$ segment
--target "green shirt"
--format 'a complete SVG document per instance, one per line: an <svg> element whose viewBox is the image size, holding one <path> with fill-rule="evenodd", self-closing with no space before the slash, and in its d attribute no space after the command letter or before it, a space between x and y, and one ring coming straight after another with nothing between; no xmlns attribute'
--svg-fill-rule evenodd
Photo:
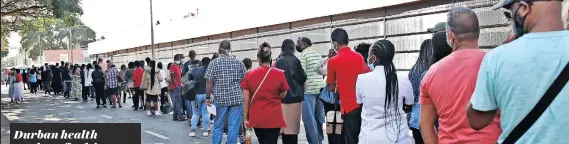
<svg viewBox="0 0 569 144"><path fill-rule="evenodd" d="M324 80L321 75L314 71L314 68L317 67L322 60L322 56L316 51L309 47L305 49L302 53L298 55L298 59L299 59L304 70L307 76L306 87L305 94L318 94L320 93L320 89L324 87L325 85Z"/></svg>

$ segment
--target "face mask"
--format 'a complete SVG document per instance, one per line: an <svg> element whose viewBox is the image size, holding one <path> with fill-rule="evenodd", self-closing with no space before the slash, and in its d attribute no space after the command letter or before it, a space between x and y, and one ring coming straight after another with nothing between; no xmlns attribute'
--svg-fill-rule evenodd
<svg viewBox="0 0 569 144"><path fill-rule="evenodd" d="M368 58L368 67L373 71L375 67L374 66L373 64L375 61L372 62L370 58L372 57Z"/></svg>
<svg viewBox="0 0 569 144"><path fill-rule="evenodd" d="M522 17L523 16L520 16L518 12L519 12L520 7L518 7L514 13L513 16L512 20L513 24L513 32L517 35L515 36L520 37L527 33L524 29L524 22L526 18L527 15Z"/></svg>
<svg viewBox="0 0 569 144"><path fill-rule="evenodd" d="M333 49L336 53L338 50L338 48L335 41L334 43L333 41L332 46Z"/></svg>
<svg viewBox="0 0 569 144"><path fill-rule="evenodd" d="M452 48L451 39L450 41L449 35L449 31L447 31L446 34L446 41L448 45Z"/></svg>

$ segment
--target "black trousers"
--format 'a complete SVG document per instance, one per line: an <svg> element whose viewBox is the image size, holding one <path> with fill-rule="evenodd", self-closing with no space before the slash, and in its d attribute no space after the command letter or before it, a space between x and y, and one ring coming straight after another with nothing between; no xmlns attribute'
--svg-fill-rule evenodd
<svg viewBox="0 0 569 144"><path fill-rule="evenodd" d="M82 87L82 99L83 101L87 101L90 93L90 87Z"/></svg>
<svg viewBox="0 0 569 144"><path fill-rule="evenodd" d="M422 137L421 133L419 129L411 128L409 129L412 131L413 137L415 141L415 144L424 144L424 141Z"/></svg>
<svg viewBox="0 0 569 144"><path fill-rule="evenodd" d="M133 105L135 109L138 109L139 107L139 100L144 98L140 98L144 96L142 94L144 93L138 88L133 88L134 90L134 95L132 99L133 101Z"/></svg>
<svg viewBox="0 0 569 144"><path fill-rule="evenodd" d="M254 128L254 130L260 144L277 144L280 131L280 128Z"/></svg>
<svg viewBox="0 0 569 144"><path fill-rule="evenodd" d="M96 101L97 105L106 105L106 97L104 87L104 82L98 82L94 83L94 84L96 96Z"/></svg>
<svg viewBox="0 0 569 144"><path fill-rule="evenodd" d="M38 83L36 82L30 82L30 88L29 86L30 90L30 93L34 94L37 93Z"/></svg>
<svg viewBox="0 0 569 144"><path fill-rule="evenodd" d="M361 115L361 107L358 108L352 111L342 115L343 123L342 135L344 139L345 144L357 144L359 141L359 135L361 127L361 120L362 122Z"/></svg>
<svg viewBox="0 0 569 144"><path fill-rule="evenodd" d="M168 98L166 94L168 90L168 87L163 87L165 88L161 88L160 100L161 106L166 103L168 102Z"/></svg>

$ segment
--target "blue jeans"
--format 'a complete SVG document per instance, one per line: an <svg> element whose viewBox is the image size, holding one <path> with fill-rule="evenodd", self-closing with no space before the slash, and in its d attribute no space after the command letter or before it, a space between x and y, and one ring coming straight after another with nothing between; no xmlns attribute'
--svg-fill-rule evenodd
<svg viewBox="0 0 569 144"><path fill-rule="evenodd" d="M216 104L216 110L217 114L214 120L214 126L212 140L212 144L221 144L223 135L223 128L225 124L225 118L228 117L228 127L227 140L227 144L236 144L238 141L238 136L242 121L243 113L242 105L230 106L223 106Z"/></svg>
<svg viewBox="0 0 569 144"><path fill-rule="evenodd" d="M72 82L64 82L65 92L66 93L70 93L72 88Z"/></svg>
<svg viewBox="0 0 569 144"><path fill-rule="evenodd" d="M301 103L303 104L302 109L302 121L303 121L306 134L306 136L308 143L313 144L321 144L324 139L323 131L322 127L324 122L324 107L322 103L319 99L317 94L305 94L304 97L304 101Z"/></svg>
<svg viewBox="0 0 569 144"><path fill-rule="evenodd" d="M199 117L201 114L203 120L202 125L203 129L207 131L207 130L209 127L210 115L208 111L207 112L207 107L205 102L206 98L206 94L196 94L196 100L191 102L191 106L193 106L193 113L191 121L191 130L194 131L196 130L197 125L199 121Z"/></svg>
<svg viewBox="0 0 569 144"><path fill-rule="evenodd" d="M181 92L181 88L175 88L170 91L173 105L173 118L176 119L180 118L182 114L182 103Z"/></svg>
<svg viewBox="0 0 569 144"><path fill-rule="evenodd" d="M185 100L185 98L183 103L185 108L186 116L188 119L191 115L192 116L193 111L191 111L195 108L192 108L196 106L192 105L192 101L188 100Z"/></svg>

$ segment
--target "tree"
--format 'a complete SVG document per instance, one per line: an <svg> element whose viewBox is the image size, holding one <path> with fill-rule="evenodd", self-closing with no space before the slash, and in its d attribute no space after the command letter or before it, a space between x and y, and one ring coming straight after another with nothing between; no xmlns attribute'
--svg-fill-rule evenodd
<svg viewBox="0 0 569 144"><path fill-rule="evenodd" d="M20 35L22 36L21 43L23 49L27 54L29 58L35 59L43 53L43 50L51 50L68 49L68 42L71 38L71 47L76 43L82 46L87 46L87 44L96 41L96 37L95 33L92 29L80 22L78 22L76 26L70 27L67 26L63 20L57 20L52 25L44 26L45 30L24 30L20 31Z"/></svg>
<svg viewBox="0 0 569 144"><path fill-rule="evenodd" d="M37 19L41 19L45 23L47 19L60 19L64 21L66 25L73 26L80 21L78 17L84 13L80 5L81 0L0 0L0 9L1 29L2 31L0 39L2 40L0 52L2 57L9 51L7 50L9 34L20 30L35 30L42 29L42 25L33 25L38 23Z"/></svg>

